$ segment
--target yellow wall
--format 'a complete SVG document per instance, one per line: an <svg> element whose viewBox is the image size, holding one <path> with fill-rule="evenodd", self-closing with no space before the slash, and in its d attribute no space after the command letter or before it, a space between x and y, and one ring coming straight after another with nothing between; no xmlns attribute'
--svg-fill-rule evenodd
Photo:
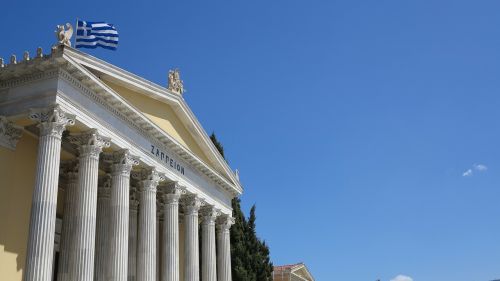
<svg viewBox="0 0 500 281"><path fill-rule="evenodd" d="M14 280L22 280L22 274L24 267L27 243L32 195L34 180L38 141L25 133L18 143L15 151L13 151L0 147L0 272L1 280L9 281Z"/></svg>
<svg viewBox="0 0 500 281"><path fill-rule="evenodd" d="M208 164L210 163L207 157L178 117L172 108L168 105L157 100L153 99L141 94L130 90L126 88L112 83L108 81L103 81L109 86L143 113L147 117L171 136L180 143L201 159Z"/></svg>

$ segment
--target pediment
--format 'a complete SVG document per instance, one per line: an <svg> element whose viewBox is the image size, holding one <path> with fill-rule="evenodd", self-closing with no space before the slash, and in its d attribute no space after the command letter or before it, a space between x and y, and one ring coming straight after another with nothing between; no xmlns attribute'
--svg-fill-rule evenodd
<svg viewBox="0 0 500 281"><path fill-rule="evenodd" d="M296 275L299 276L305 280L314 281L314 279L313 277L307 268L304 263L299 263L291 268L291 272Z"/></svg>
<svg viewBox="0 0 500 281"><path fill-rule="evenodd" d="M64 53L70 60L87 69L93 81L96 77L113 92L123 98L124 101L141 113L165 133L171 137L178 146L192 154L198 160L231 183L239 194L243 191L237 177L217 150L181 95L171 92L167 89L119 68L115 66L74 49L65 48Z"/></svg>
<svg viewBox="0 0 500 281"><path fill-rule="evenodd" d="M212 168L216 168L211 164L209 159L204 151L197 143L195 139L183 123L172 106L141 94L122 85L117 84L105 79L101 80L110 87L117 93L138 109L147 117L186 148L212 167Z"/></svg>

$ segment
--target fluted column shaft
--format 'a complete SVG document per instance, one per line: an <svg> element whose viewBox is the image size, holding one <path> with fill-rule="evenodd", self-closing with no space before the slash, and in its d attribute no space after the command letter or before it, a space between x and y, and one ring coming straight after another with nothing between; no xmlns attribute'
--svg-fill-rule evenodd
<svg viewBox="0 0 500 281"><path fill-rule="evenodd" d="M110 204L111 176L107 173L99 184L97 202L96 224L95 251L95 262L94 281L107 281L106 274L109 260L108 251L109 245L108 240L110 236Z"/></svg>
<svg viewBox="0 0 500 281"><path fill-rule="evenodd" d="M226 215L221 215L217 221L217 227L218 231L217 236L217 267L218 281L232 281L231 270L231 263L230 240L230 226L234 223L234 219Z"/></svg>
<svg viewBox="0 0 500 281"><path fill-rule="evenodd" d="M129 195L130 173L133 165L138 165L138 160L129 154L128 150L121 150L113 154L112 177L110 211L111 211L110 222L110 231L111 235L108 240L109 246L109 251L108 255L110 260L108 266L108 272L106 281L126 281L128 272L128 243L129 221Z"/></svg>
<svg viewBox="0 0 500 281"><path fill-rule="evenodd" d="M41 122L39 125L40 131L35 184L33 192L30 220L24 279L26 281L50 281L52 276L54 243L56 216L57 197L61 146L61 138L66 125L70 125L74 124L74 115L70 115L63 112L62 112L58 106L46 110L32 111L30 117Z"/></svg>
<svg viewBox="0 0 500 281"><path fill-rule="evenodd" d="M138 242L137 265L137 273L138 281L156 281L156 236L156 187L146 188L142 187L140 192L139 215Z"/></svg>
<svg viewBox="0 0 500 281"><path fill-rule="evenodd" d="M137 269L137 234L138 226L137 228L138 212L138 206L139 202L136 198L136 193L135 189L132 189L129 207L129 225L128 260L128 281L137 281L137 273L136 275Z"/></svg>
<svg viewBox="0 0 500 281"><path fill-rule="evenodd" d="M209 206L202 209L201 213L202 223L202 281L217 281L216 262L215 220L218 212L214 207Z"/></svg>
<svg viewBox="0 0 500 281"><path fill-rule="evenodd" d="M198 225L198 211L201 205L200 199L195 196L188 196L184 202L184 222L185 226L184 259L184 275L185 281L199 281L199 248Z"/></svg>
<svg viewBox="0 0 500 281"><path fill-rule="evenodd" d="M155 234L156 242L156 281L160 281L161 271L160 271L161 251L161 236L160 238L162 226L163 224L161 216L160 211L162 208L162 204L157 204L157 208L156 229L156 236Z"/></svg>
<svg viewBox="0 0 500 281"><path fill-rule="evenodd" d="M137 263L137 281L156 281L156 201L156 190L159 179L157 174L151 173L146 180L141 181L140 193L139 214L138 242Z"/></svg>
<svg viewBox="0 0 500 281"><path fill-rule="evenodd" d="M63 215L62 224L58 268L58 281L69 281L68 276L68 264L71 241L72 226L74 219L75 188L77 188L78 170L78 161L71 161L64 164L67 166L61 169L62 174L66 175L67 183L65 188L64 197Z"/></svg>
<svg viewBox="0 0 500 281"><path fill-rule="evenodd" d="M109 139L101 137L95 129L78 136L73 136L73 141L80 144L79 151L79 175L78 184L76 192L74 232L75 236L72 244L69 263L70 281L92 281L94 276L95 239L96 229L97 193L99 155L104 147L109 146Z"/></svg>
<svg viewBox="0 0 500 281"><path fill-rule="evenodd" d="M164 200L164 215L162 237L163 242L162 249L162 258L161 273L162 281L179 281L179 208L180 189L176 186L172 186L168 193L163 196Z"/></svg>

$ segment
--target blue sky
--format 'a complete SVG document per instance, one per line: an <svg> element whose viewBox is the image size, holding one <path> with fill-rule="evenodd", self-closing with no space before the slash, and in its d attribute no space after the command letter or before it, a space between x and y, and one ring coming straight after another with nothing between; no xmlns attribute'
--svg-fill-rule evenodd
<svg viewBox="0 0 500 281"><path fill-rule="evenodd" d="M242 200L246 211L256 202L258 234L269 243L273 262L277 264L305 262L317 280L370 281L389 281L401 273L417 281L485 281L500 277L500 131L500 1L211 1L61 2L8 1L2 4L0 56L6 59L14 52L20 57L25 49L34 53L38 45L48 50L53 42L55 25L80 18L113 22L121 34L118 51L92 50L87 52L165 86L168 69L179 67L188 92L184 96L208 133L215 131L225 148L230 165L239 169L246 190Z"/></svg>

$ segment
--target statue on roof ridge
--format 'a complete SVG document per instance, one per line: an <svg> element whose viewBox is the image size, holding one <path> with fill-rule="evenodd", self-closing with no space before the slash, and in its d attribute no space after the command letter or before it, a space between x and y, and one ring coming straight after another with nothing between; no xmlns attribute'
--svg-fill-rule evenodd
<svg viewBox="0 0 500 281"><path fill-rule="evenodd" d="M58 44L65 45L71 47L71 41L70 41L73 34L73 28L71 24L70 23L66 23L66 25L57 25L55 32L56 37L58 41Z"/></svg>
<svg viewBox="0 0 500 281"><path fill-rule="evenodd" d="M168 74L168 89L174 92L182 95L185 91L183 84L183 82L180 78L180 73L178 69L173 69L175 70L170 70Z"/></svg>

